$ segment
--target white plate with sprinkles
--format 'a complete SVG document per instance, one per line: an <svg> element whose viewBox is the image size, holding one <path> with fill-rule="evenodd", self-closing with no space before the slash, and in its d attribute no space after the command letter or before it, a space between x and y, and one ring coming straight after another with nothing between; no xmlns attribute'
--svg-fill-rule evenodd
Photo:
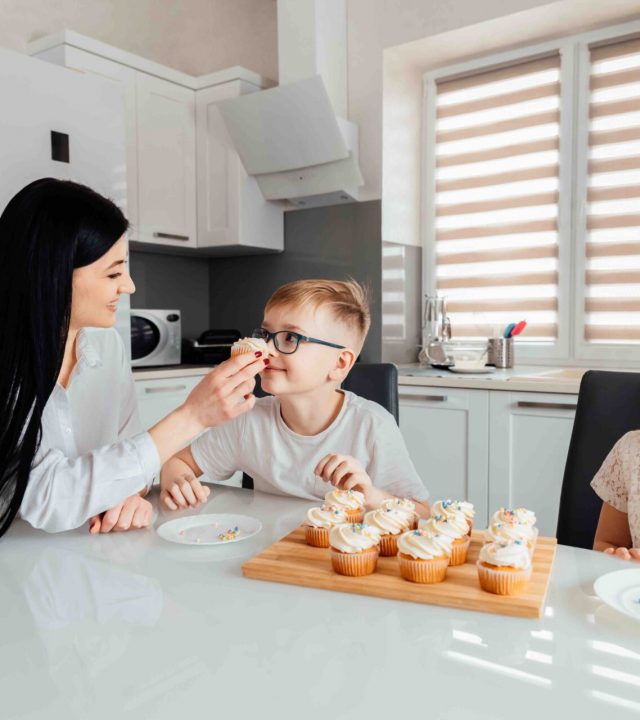
<svg viewBox="0 0 640 720"><path fill-rule="evenodd" d="M594 584L595 593L606 603L616 610L636 619L640 620L640 569L627 569L608 573L598 578Z"/></svg>
<svg viewBox="0 0 640 720"><path fill-rule="evenodd" d="M251 516L234 514L208 514L204 515L178 518L164 523L157 528L158 535L165 540L179 544L209 546L230 544L245 540L257 534L262 528L262 523L257 519Z"/></svg>

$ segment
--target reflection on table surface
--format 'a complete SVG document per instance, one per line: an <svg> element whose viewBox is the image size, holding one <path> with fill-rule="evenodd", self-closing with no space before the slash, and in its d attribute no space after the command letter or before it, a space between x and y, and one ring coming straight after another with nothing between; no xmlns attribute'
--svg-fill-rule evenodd
<svg viewBox="0 0 640 720"><path fill-rule="evenodd" d="M631 718L640 713L640 624L602 604L593 591L593 581L604 573L630 566L620 560L588 551L559 546L544 617L539 620L512 618L243 579L240 564L297 526L311 502L216 486L210 501L201 510L176 513L159 510L156 524L190 513L237 512L257 517L265 526L260 534L241 543L210 547L184 547L163 541L151 530L91 537L85 529L52 537L18 521L0 544L0 688L3 718L167 718L200 712L233 714L240 718L278 708L284 717L302 714L307 718L360 716L391 717L420 712L435 718L554 718L567 707L577 717Z"/></svg>

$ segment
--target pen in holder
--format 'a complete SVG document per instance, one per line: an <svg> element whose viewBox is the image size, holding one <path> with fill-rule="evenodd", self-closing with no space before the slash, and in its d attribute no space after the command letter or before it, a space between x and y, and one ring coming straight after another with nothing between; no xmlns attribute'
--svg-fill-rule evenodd
<svg viewBox="0 0 640 720"><path fill-rule="evenodd" d="M513 337L494 337L488 339L488 346L487 365L493 365L497 368L512 368L514 365L514 341Z"/></svg>

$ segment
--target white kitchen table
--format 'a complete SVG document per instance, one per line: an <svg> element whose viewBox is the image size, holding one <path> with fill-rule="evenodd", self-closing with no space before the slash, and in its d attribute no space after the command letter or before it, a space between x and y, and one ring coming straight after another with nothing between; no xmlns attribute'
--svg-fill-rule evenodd
<svg viewBox="0 0 640 720"><path fill-rule="evenodd" d="M216 487L208 504L197 512L240 512L258 517L265 526L260 534L244 542L215 547L184 547L161 540L152 529L90 537L86 529L50 536L17 520L0 544L0 719L52 720L237 718L412 718L537 720L636 717L640 711L640 624L604 606L593 593L593 582L600 574L629 566L622 561L589 551L559 546L544 618L538 620L520 619L244 579L240 564L297 526L311 503L243 490ZM160 512L155 524L185 513Z"/></svg>

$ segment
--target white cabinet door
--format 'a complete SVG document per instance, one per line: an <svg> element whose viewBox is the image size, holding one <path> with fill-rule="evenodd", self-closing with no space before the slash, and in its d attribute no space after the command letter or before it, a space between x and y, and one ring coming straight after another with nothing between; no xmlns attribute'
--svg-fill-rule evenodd
<svg viewBox="0 0 640 720"><path fill-rule="evenodd" d="M218 109L218 102L257 90L256 86L240 81L232 81L215 86L196 90L197 180L198 247L215 248L241 251L245 249L260 252L278 252L284 250L283 207L278 203L266 201L262 195L255 178L248 176L232 143Z"/></svg>
<svg viewBox="0 0 640 720"><path fill-rule="evenodd" d="M138 240L147 243L196 248L195 101L194 91L136 70L137 125L138 143L138 191L139 223Z"/></svg>
<svg viewBox="0 0 640 720"><path fill-rule="evenodd" d="M538 520L537 524L541 535L555 536L562 481L573 424L577 399L576 395L496 391L491 393L490 402L489 503L491 512L502 506L511 508L522 506L532 509L536 513Z"/></svg>
<svg viewBox="0 0 640 720"><path fill-rule="evenodd" d="M400 385L400 428L412 459L432 499L448 498L468 500L474 503L476 510L476 526L485 527L487 518L488 473L488 391Z"/></svg>
<svg viewBox="0 0 640 720"><path fill-rule="evenodd" d="M135 385L139 411L143 428L148 429L161 420L183 403L192 389L200 382L203 376L190 376L155 380L136 380ZM240 487L242 483L242 472L237 472L228 480L224 481L224 484ZM202 481L211 482L204 475Z"/></svg>
<svg viewBox="0 0 640 720"><path fill-rule="evenodd" d="M119 63L69 45L64 45L39 53L36 57L55 64L59 64L71 69L103 78L117 87L121 95L124 108L126 160L126 168L121 168L124 177L114 183L116 193L110 196L123 211L130 222L129 239L135 241L138 221L137 175L136 87L135 70Z"/></svg>

